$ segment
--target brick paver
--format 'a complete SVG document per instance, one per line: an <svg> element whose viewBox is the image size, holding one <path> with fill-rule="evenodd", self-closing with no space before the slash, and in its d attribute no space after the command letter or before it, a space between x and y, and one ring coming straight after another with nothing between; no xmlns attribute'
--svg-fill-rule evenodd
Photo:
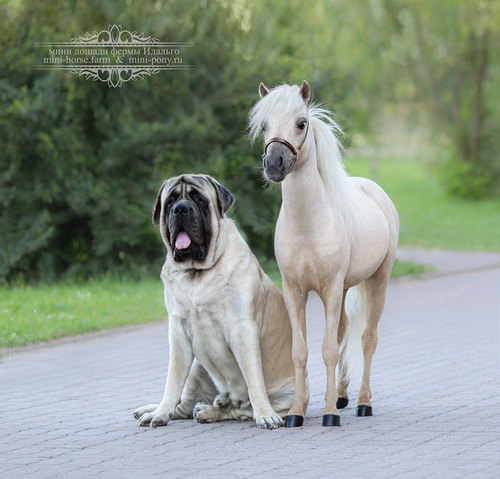
<svg viewBox="0 0 500 479"><path fill-rule="evenodd" d="M387 307L380 325L379 346L374 360L373 383L374 417L358 418L354 416L355 400L341 413L342 428L322 428L321 423L325 378L321 357L323 326L322 308L317 298L311 298L308 307L309 365L311 400L305 424L301 429L258 430L253 423L228 422L202 425L189 421L173 421L165 428L137 428L131 414L135 407L160 400L167 367L167 344L166 323L157 323L128 331L4 356L0 362L0 477L5 479L30 478L126 478L160 477L171 479L194 477L212 478L287 477L315 478L328 477L359 478L496 478L500 476L499 335L499 291L500 269L488 269L428 279L394 282L389 287Z"/></svg>

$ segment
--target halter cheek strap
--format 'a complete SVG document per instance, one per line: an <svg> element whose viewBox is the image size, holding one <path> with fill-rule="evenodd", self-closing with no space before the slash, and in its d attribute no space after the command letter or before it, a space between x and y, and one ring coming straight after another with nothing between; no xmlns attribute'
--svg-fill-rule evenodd
<svg viewBox="0 0 500 479"><path fill-rule="evenodd" d="M298 154L304 143L307 137L309 128L309 121L307 121L307 125L304 137L300 145L296 148L288 141L286 139L279 137L274 137L270 139L265 143L264 150L262 157L264 158L266 156L267 150L270 144L276 142L281 143L288 147L292 152L294 156L294 161L296 161Z"/></svg>

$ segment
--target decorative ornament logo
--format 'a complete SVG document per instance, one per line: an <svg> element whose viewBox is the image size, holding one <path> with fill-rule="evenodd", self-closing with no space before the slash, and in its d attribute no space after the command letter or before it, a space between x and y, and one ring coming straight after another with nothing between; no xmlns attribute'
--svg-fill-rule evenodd
<svg viewBox="0 0 500 479"><path fill-rule="evenodd" d="M143 79L164 70L192 70L195 66L184 63L183 52L185 48L194 46L194 42L160 42L159 39L122 29L121 25L110 25L107 29L74 38L69 42L47 42L35 43L36 47L48 49L48 55L43 58L42 64L36 65L35 69L67 71L94 81L101 81L107 83L109 87L117 88L132 80Z"/></svg>

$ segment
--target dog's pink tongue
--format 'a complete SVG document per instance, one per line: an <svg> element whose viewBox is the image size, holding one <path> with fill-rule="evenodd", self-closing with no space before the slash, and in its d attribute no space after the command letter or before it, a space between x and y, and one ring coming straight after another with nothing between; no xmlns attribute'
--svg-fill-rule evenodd
<svg viewBox="0 0 500 479"><path fill-rule="evenodd" d="M191 243L191 239L190 238L186 232L181 232L177 237L175 243L175 247L180 250L181 250L185 249L189 247Z"/></svg>

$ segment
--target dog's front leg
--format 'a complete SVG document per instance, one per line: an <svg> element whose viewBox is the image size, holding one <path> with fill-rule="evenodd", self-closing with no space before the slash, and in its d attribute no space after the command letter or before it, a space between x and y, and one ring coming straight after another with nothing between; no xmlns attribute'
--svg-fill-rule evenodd
<svg viewBox="0 0 500 479"><path fill-rule="evenodd" d="M254 418L258 427L272 429L277 428L283 425L283 420L272 408L270 404L266 389L263 375L258 326L253 320L245 320L236 324L231 332L230 343L231 349L238 363L247 385L250 401L252 405Z"/></svg>
<svg viewBox="0 0 500 479"><path fill-rule="evenodd" d="M176 406L180 403L182 393L194 359L191 343L182 325L182 320L174 316L169 319L169 334L170 356L167 378L163 399L155 410L144 414L138 419L137 426L151 426L153 427L165 426L173 416Z"/></svg>

